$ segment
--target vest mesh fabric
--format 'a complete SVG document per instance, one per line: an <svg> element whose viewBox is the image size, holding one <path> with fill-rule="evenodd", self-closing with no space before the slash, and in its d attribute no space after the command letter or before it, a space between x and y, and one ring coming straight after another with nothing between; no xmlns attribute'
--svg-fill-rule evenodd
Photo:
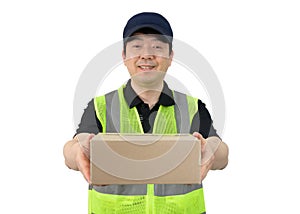
<svg viewBox="0 0 300 214"><path fill-rule="evenodd" d="M183 195L165 196L156 196L152 194L130 196L106 194L100 193L94 190L90 190L89 195L90 210L89 211L90 214L188 214L201 213L205 212L204 202L204 198L198 196L203 194L203 189L199 189Z"/></svg>
<svg viewBox="0 0 300 214"><path fill-rule="evenodd" d="M120 102L120 132L123 133L143 133L143 130L142 125L140 121L138 112L136 108L137 107L129 108L129 107L124 98L123 89L123 87L122 87L118 89L118 93Z"/></svg>
<svg viewBox="0 0 300 214"><path fill-rule="evenodd" d="M118 91L120 102L120 127L121 133L138 133L142 134L143 130L141 122L139 118L139 115L137 110L136 107L130 108L129 107L124 98L123 89L123 87L122 87L118 89ZM154 122L153 133L156 134L176 134L177 132L176 123L176 119L174 111L174 106L160 106L156 117Z"/></svg>
<svg viewBox="0 0 300 214"><path fill-rule="evenodd" d="M147 184L147 195L118 195L101 193L93 189L89 190L89 214L169 214L184 214L205 213L205 206L202 188L193 191L182 195L162 196L154 196L154 184ZM123 90L124 86L117 91L120 102L120 133L143 133L142 125L140 121L138 112L135 107L129 108L124 97ZM177 134L176 118L174 106L160 106L154 122L153 133L156 134ZM109 132L106 128L106 103L105 96L95 97L95 107L97 116L103 127L103 132ZM189 116L189 122L191 123L193 117L198 110L197 99L187 96Z"/></svg>
<svg viewBox="0 0 300 214"><path fill-rule="evenodd" d="M117 195L100 193L93 189L89 191L89 214L144 214L148 213L147 210L147 195L143 195L139 196L136 195L132 196Z"/></svg>

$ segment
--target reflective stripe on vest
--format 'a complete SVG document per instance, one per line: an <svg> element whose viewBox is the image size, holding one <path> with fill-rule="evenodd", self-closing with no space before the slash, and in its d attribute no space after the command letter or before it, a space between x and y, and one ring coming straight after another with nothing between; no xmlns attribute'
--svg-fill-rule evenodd
<svg viewBox="0 0 300 214"><path fill-rule="evenodd" d="M205 212L202 184L175 184L162 184L156 185L150 184L146 185L140 184L132 185L118 185L96 186L90 186L89 197L89 213L118 213L128 213L123 211L130 207L129 213L151 213L148 209L157 211L152 213L202 213ZM96 114L102 125L103 133L113 132L124 133L144 133L137 109L134 107L130 109L124 97L123 90L123 86L117 90L103 96L97 97L94 100ZM153 134L163 134L190 133L192 120L198 109L198 99L188 96L178 92L173 92L175 106L160 106L154 121L153 130ZM153 207L149 207L151 203ZM130 206L126 208L125 205ZM163 209L168 209L169 211Z"/></svg>

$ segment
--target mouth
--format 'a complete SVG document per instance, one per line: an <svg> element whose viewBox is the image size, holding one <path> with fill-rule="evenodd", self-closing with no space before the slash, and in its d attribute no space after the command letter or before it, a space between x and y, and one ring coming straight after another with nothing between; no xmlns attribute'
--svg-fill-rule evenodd
<svg viewBox="0 0 300 214"><path fill-rule="evenodd" d="M143 71L150 71L154 70L155 66L147 65L139 65L138 68Z"/></svg>

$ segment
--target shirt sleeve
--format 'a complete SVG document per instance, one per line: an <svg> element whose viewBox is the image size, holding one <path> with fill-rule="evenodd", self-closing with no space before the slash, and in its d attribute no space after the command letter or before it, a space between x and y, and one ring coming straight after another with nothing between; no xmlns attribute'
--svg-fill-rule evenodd
<svg viewBox="0 0 300 214"><path fill-rule="evenodd" d="M94 104L94 99L92 99L84 110L81 120L76 131L76 135L80 133L92 133L96 134L100 132L102 132L102 126L96 115Z"/></svg>
<svg viewBox="0 0 300 214"><path fill-rule="evenodd" d="M196 114L194 119L192 120L200 120L199 133L205 138L213 136L216 136L220 138L216 130L213 125L213 122L211 116L204 103L200 100L198 100L198 113L200 114ZM199 125L199 122L198 123Z"/></svg>

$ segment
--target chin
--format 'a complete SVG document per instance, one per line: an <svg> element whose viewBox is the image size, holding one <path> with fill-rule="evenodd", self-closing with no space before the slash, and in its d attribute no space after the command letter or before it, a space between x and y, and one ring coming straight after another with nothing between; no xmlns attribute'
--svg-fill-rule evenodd
<svg viewBox="0 0 300 214"><path fill-rule="evenodd" d="M144 87L156 85L161 85L161 84L163 81L165 76L165 72L151 71L143 71L138 73L133 76L132 75L132 79L136 82L135 83L140 85Z"/></svg>

